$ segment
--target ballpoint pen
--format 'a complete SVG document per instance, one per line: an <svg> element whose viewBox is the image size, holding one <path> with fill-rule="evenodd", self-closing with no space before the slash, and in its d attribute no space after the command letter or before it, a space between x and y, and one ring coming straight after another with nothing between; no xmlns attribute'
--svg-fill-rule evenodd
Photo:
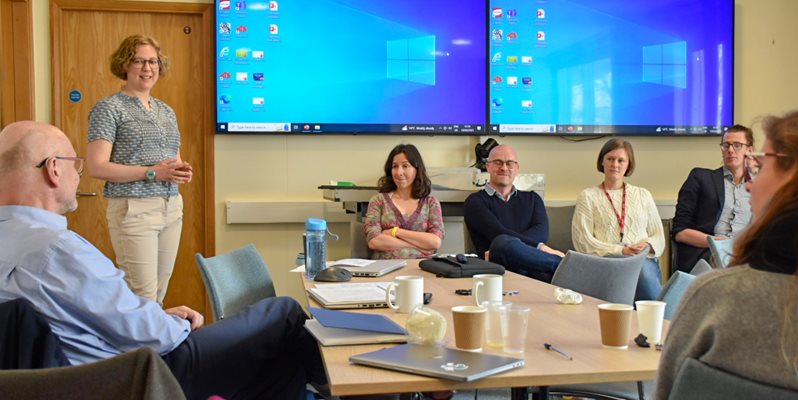
<svg viewBox="0 0 798 400"><path fill-rule="evenodd" d="M544 343L544 347L549 350L556 352L566 358L573 361L573 357L569 354L561 350L555 346L549 343Z"/></svg>

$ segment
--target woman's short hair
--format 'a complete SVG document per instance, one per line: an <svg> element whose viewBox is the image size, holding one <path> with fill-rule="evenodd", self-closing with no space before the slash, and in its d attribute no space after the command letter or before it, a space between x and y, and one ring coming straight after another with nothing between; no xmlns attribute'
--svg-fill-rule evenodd
<svg viewBox="0 0 798 400"><path fill-rule="evenodd" d="M629 142L619 138L612 138L604 144L599 153L597 160L597 170L602 173L604 173L603 160L607 153L621 148L625 149L628 157L628 167L624 175L625 177L631 176L635 168L635 159L632 146Z"/></svg>
<svg viewBox="0 0 798 400"><path fill-rule="evenodd" d="M154 48L160 61L159 72L159 76L166 76L169 70L170 63L168 57L161 52L161 48L159 43L156 39L146 35L136 34L124 38L116 50L110 57L110 70L115 76L123 80L127 80L127 70L130 64L135 57L138 45L149 45Z"/></svg>
<svg viewBox="0 0 798 400"><path fill-rule="evenodd" d="M413 183L411 194L413 198L420 199L428 196L431 192L431 181L428 176L426 170L423 160L417 148L411 144L401 144L394 147L390 153L384 165L384 176L378 180L379 193L387 193L395 191L397 188L392 176L393 158L399 154L404 154L409 162L416 170L416 176Z"/></svg>
<svg viewBox="0 0 798 400"><path fill-rule="evenodd" d="M798 110L794 110L782 116L767 116L763 118L761 124L766 138L770 143L775 153L785 155L776 158L775 166L783 171L794 171L789 179L774 195L761 215L757 215L755 219L742 235L735 240L732 264L737 265L749 263L753 260L762 259L763 255L763 241L771 236L766 233L770 227L776 226L778 219L798 215Z"/></svg>

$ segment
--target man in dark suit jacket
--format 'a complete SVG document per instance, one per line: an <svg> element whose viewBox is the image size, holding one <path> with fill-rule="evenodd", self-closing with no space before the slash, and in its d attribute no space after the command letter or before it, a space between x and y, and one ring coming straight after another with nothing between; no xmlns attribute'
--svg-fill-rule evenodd
<svg viewBox="0 0 798 400"><path fill-rule="evenodd" d="M689 272L699 259L709 259L710 255L706 236L711 235L718 239L727 239L739 233L733 229L733 225L746 224L750 221L750 207L746 199L736 206L747 209L737 221L731 222L734 218L734 204L730 204L722 224L719 224L726 202L727 192L744 189L744 183L747 179L744 175L744 158L753 145L753 135L750 129L741 125L734 125L723 135L721 145L723 157L723 166L714 170L703 168L694 168L680 190L671 232L676 246L670 251L676 251L676 265L671 268Z"/></svg>

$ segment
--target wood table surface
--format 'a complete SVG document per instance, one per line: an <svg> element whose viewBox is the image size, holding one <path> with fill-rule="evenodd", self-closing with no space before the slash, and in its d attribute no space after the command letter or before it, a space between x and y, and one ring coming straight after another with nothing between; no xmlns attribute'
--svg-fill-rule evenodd
<svg viewBox="0 0 798 400"><path fill-rule="evenodd" d="M603 348L601 344L597 305L604 302L584 295L582 305L559 304L554 296L555 286L507 271L503 281L503 291L519 291L517 295L505 296L503 301L530 306L530 314L525 352L521 355L504 353L501 348L483 346L483 352L523 357L526 362L524 367L471 382L459 382L352 364L348 361L350 356L373 351L393 345L363 345L320 347L324 361L332 394L337 396L367 394L505 387L551 386L569 384L650 380L655 378L661 352L653 348L639 348L632 340L637 334L637 320L633 317L629 348L625 350ZM420 269L417 260L409 260L406 267L380 278L355 278L351 282L390 281L397 275L418 275L424 277L424 292L433 292L432 301L428 306L439 312L447 318L446 346L454 347L453 328L450 310L452 306L474 304L471 296L455 295L455 289L469 289L472 285L472 278L440 278ZM346 310L358 312L385 314L404 327L408 316L389 308ZM543 347L545 341L573 355L573 361ZM307 281L304 274L296 274L300 276L306 289L322 283ZM315 308L320 306L310 297L309 304Z"/></svg>

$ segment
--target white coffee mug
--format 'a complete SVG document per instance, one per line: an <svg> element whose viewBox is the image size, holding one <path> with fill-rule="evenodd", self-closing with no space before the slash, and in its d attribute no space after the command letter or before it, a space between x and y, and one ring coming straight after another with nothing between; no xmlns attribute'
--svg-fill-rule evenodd
<svg viewBox="0 0 798 400"><path fill-rule="evenodd" d="M482 307L484 302L502 301L502 286L503 278L501 275L491 274L478 274L473 276L473 297L476 305Z"/></svg>
<svg viewBox="0 0 798 400"><path fill-rule="evenodd" d="M386 301L389 307L401 313L409 313L415 308L423 304L423 277L417 276L397 276L389 285L386 290ZM396 304L391 302L391 291L395 291L395 296Z"/></svg>

